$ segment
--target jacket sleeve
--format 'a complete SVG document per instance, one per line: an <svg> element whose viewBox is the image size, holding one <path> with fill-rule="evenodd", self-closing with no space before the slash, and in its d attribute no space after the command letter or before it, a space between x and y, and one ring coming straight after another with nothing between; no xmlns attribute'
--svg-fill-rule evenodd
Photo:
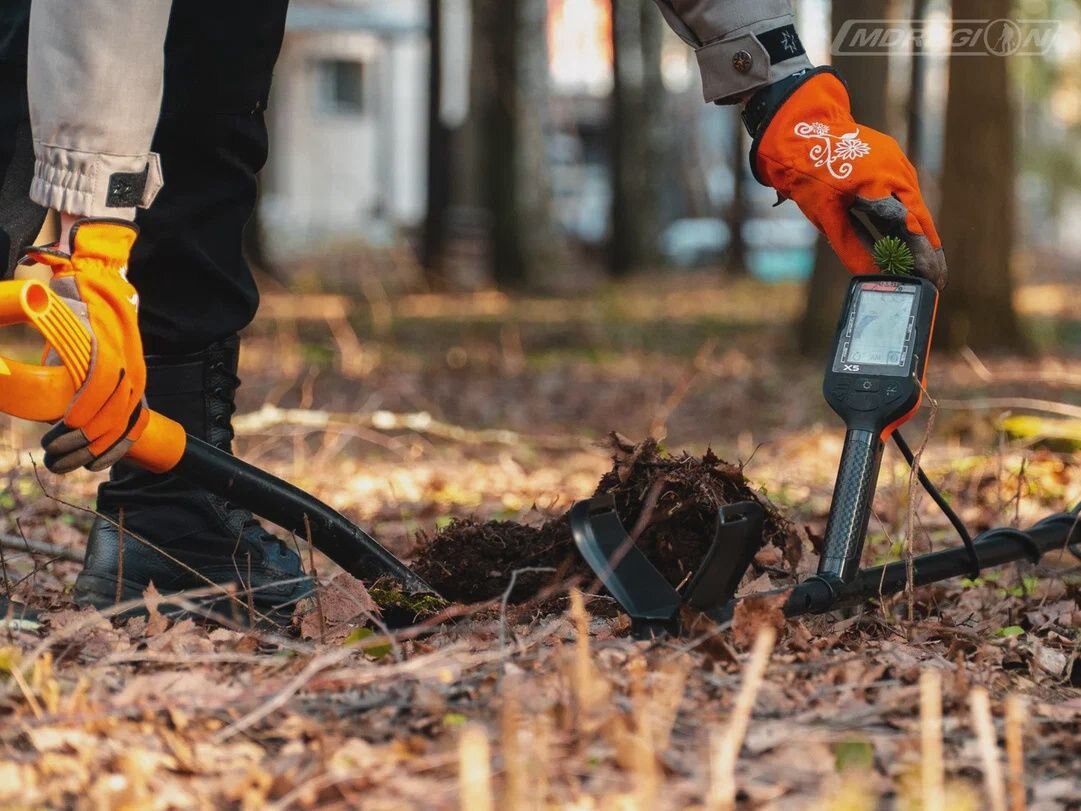
<svg viewBox="0 0 1081 811"><path fill-rule="evenodd" d="M707 102L736 103L741 97L812 66L796 33L790 0L656 0L665 18L678 35L695 49L702 78L704 98Z"/></svg>
<svg viewBox="0 0 1081 811"><path fill-rule="evenodd" d="M31 7L27 83L36 164L30 194L36 203L78 216L134 218L136 207L149 207L162 184L160 162L150 147L161 109L164 62L164 43L173 0L33 0Z"/></svg>

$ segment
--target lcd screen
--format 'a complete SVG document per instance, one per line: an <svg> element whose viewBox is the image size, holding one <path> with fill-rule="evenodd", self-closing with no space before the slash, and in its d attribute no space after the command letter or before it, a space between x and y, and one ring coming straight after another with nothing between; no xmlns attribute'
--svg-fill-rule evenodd
<svg viewBox="0 0 1081 811"><path fill-rule="evenodd" d="M910 321L916 301L915 295L905 293L881 292L865 290L860 294L851 342L847 356L847 363L899 367L907 361L905 347Z"/></svg>

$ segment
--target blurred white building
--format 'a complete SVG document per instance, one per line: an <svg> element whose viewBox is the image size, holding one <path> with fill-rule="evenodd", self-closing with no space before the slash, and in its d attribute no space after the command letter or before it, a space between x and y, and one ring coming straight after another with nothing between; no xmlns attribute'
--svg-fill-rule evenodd
<svg viewBox="0 0 1081 811"><path fill-rule="evenodd" d="M424 217L427 154L428 40L427 3L423 0L353 0L333 4L295 1L289 11L286 38L277 68L269 113L271 157L262 178L262 213L271 251L278 256L303 253L324 242L387 242L398 228L418 225Z"/></svg>

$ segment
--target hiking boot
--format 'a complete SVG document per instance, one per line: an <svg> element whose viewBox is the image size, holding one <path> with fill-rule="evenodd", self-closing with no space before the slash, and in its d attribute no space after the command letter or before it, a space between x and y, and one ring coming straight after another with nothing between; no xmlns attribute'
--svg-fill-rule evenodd
<svg viewBox="0 0 1081 811"><path fill-rule="evenodd" d="M75 583L76 604L104 609L126 600L139 599L151 581L163 596L193 589L206 593L190 600L203 612L212 612L242 622L267 618L278 624L287 624L298 601L313 591L296 550L263 529L253 515L174 475L155 475L123 461L112 467L109 480L98 488L98 512L110 519L96 518L90 533L83 568ZM230 419L235 410L239 340L234 336L191 356L147 356L147 401L151 408L182 424L188 433L230 453L234 435ZM172 611L177 605L164 601Z"/></svg>

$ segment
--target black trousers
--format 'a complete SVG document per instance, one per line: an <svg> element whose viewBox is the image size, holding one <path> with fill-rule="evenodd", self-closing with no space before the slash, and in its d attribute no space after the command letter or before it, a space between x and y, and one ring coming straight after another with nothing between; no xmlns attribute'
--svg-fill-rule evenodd
<svg viewBox="0 0 1081 811"><path fill-rule="evenodd" d="M162 112L152 148L161 155L165 185L153 206L136 217L141 231L130 264L130 279L141 294L140 325L146 353L167 355L195 352L242 329L253 319L259 297L242 249L242 234L256 202L256 175L267 160L268 143L265 113L274 65L282 44L288 0L175 0L165 46L165 79ZM40 229L45 212L27 197L34 164L26 100L26 52L30 0L2 0L0 11L0 260L7 256L8 266Z"/></svg>

